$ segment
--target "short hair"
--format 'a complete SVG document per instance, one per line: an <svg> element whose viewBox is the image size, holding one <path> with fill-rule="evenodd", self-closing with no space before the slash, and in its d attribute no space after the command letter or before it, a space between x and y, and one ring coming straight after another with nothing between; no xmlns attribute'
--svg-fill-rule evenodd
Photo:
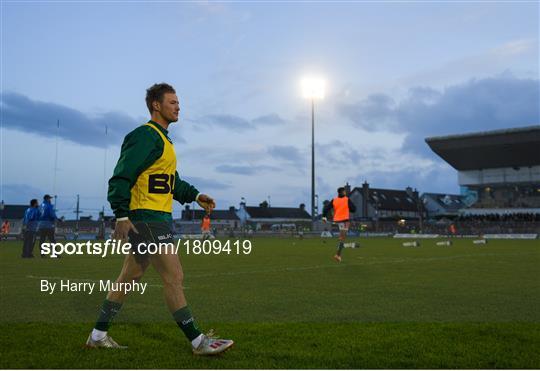
<svg viewBox="0 0 540 371"><path fill-rule="evenodd" d="M338 194L344 192L345 192L345 187L339 187L337 190Z"/></svg>
<svg viewBox="0 0 540 371"><path fill-rule="evenodd" d="M146 103L151 115L153 113L153 109L152 104L154 101L163 102L163 98L164 94L169 93L177 94L172 86L166 83L161 83L159 84L155 84L151 86L151 87L147 89L146 99Z"/></svg>
<svg viewBox="0 0 540 371"><path fill-rule="evenodd" d="M32 199L30 202L30 206L33 206L38 204L38 200L36 199Z"/></svg>

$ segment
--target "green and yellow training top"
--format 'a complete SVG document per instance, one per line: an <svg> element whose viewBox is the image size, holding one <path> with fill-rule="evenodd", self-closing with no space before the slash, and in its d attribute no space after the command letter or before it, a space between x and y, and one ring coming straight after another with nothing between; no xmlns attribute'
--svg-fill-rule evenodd
<svg viewBox="0 0 540 371"><path fill-rule="evenodd" d="M114 213L117 218L128 217L132 220L161 221L170 221L172 217L172 203L173 199L183 203L193 202L200 191L185 181L181 180L176 169L176 156L173 143L168 136L168 131L153 121L149 121L148 123L137 128L126 136L122 145L120 156L112 177L109 181L108 200Z"/></svg>

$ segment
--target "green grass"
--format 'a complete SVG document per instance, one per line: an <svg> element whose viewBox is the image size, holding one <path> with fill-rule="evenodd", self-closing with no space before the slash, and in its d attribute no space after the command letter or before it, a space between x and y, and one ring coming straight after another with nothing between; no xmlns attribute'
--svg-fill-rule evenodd
<svg viewBox="0 0 540 371"><path fill-rule="evenodd" d="M127 301L110 332L116 340L129 346L127 351L91 351L82 347L94 322L105 293L40 293L40 278L57 282L61 279L84 280L115 279L123 257L66 256L61 259L20 260L20 243L3 241L0 250L0 310L0 367L5 368L540 368L540 249L537 241L492 241L486 246L474 246L470 240L457 240L452 247L438 247L433 240L424 240L419 248L401 247L402 239L359 239L361 249L345 249L342 264L332 262L335 240L253 239L253 249L251 255L181 255L188 301L201 327L216 329L218 333L235 340L235 347L221 357L209 359L193 357L188 344L172 320L165 306L158 275L151 268L142 281L151 284L144 295L134 294Z"/></svg>

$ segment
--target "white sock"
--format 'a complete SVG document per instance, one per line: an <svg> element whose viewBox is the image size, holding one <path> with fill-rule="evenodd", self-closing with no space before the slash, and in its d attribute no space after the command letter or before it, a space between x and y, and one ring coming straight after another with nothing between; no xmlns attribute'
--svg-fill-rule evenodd
<svg viewBox="0 0 540 371"><path fill-rule="evenodd" d="M197 348L199 346L203 339L203 334L200 334L198 337L191 341L193 348Z"/></svg>
<svg viewBox="0 0 540 371"><path fill-rule="evenodd" d="M107 331L101 331L94 328L91 335L92 340L97 341L101 340L106 337L107 333Z"/></svg>

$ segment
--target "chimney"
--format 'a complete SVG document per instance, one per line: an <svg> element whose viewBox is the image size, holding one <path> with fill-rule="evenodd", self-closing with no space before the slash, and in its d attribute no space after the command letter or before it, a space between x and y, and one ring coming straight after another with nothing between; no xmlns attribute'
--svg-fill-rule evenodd
<svg viewBox="0 0 540 371"><path fill-rule="evenodd" d="M408 196L412 198L414 197L413 191L411 187L409 185L405 190Z"/></svg>
<svg viewBox="0 0 540 371"><path fill-rule="evenodd" d="M369 185L366 180L362 185L362 217L367 218L368 216L368 212L369 192Z"/></svg>
<svg viewBox="0 0 540 371"><path fill-rule="evenodd" d="M347 182L345 186L345 190L347 198L349 196L350 196L351 191L351 187L348 182Z"/></svg>

